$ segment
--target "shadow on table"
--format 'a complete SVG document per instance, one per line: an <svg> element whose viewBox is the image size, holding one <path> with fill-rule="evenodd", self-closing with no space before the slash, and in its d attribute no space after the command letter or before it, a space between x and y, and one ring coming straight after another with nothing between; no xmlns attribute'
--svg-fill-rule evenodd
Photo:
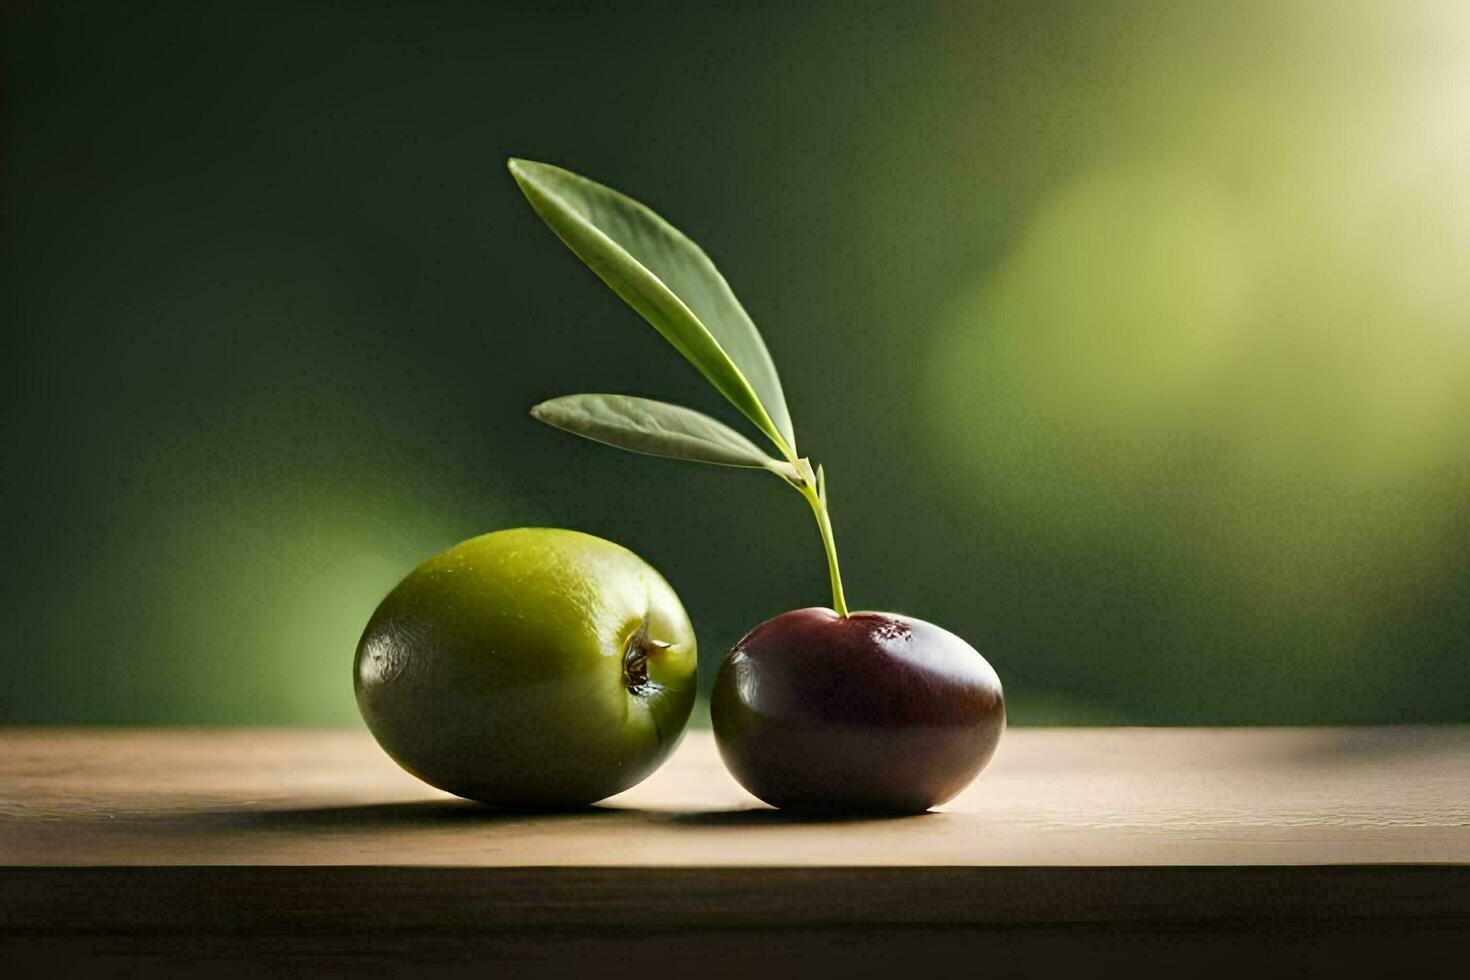
<svg viewBox="0 0 1470 980"><path fill-rule="evenodd" d="M661 811L597 805L555 809L503 808L457 799L419 800L318 807L224 807L169 813L163 822L173 830L281 832L293 833L440 829L454 827L512 826L516 824L573 821L639 820L680 827L762 827L892 822L930 816L934 814L898 815L879 813L798 812L762 808L716 811Z"/></svg>
<svg viewBox="0 0 1470 980"><path fill-rule="evenodd" d="M457 799L421 800L320 807L271 807L253 808L235 807L201 810L175 814L170 822L176 827L181 823L202 829L298 832L443 828L453 826L479 826L580 819L584 820L635 814L639 811L592 805L581 807L551 809L503 808Z"/></svg>
<svg viewBox="0 0 1470 980"><path fill-rule="evenodd" d="M747 827L837 824L872 822L892 823L934 816L932 812L913 814L899 814L883 812L855 812L793 811L764 808L752 808L740 810L710 811L694 811L682 813L654 814L653 819L678 825L694 827Z"/></svg>

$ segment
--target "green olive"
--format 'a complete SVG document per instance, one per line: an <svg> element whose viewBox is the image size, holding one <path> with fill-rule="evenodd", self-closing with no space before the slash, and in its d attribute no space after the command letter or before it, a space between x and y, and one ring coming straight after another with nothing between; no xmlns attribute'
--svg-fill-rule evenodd
<svg viewBox="0 0 1470 980"><path fill-rule="evenodd" d="M460 543L418 566L378 605L358 645L354 667L357 704L370 730L386 753L411 774L449 793L492 804L547 807L587 805L635 785L665 761L681 737L695 698L696 642L690 621L673 589L652 567L627 549L592 535L564 529L520 528L493 532Z"/></svg>

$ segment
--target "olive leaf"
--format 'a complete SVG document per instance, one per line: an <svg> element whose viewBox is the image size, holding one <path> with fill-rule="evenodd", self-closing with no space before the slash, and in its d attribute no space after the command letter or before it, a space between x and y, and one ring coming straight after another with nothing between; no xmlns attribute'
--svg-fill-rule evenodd
<svg viewBox="0 0 1470 980"><path fill-rule="evenodd" d="M606 283L653 326L790 459L796 458L794 433L779 377L759 332L707 255L694 243L641 203L598 183L555 166L512 158L508 168L532 206L564 243Z"/></svg>
<svg viewBox="0 0 1470 980"><path fill-rule="evenodd" d="M744 436L719 421L688 408L644 398L612 394L577 394L554 398L532 407L531 415L538 420L577 435L626 450L651 455L731 466L765 468L789 480L799 479L792 464L772 458Z"/></svg>

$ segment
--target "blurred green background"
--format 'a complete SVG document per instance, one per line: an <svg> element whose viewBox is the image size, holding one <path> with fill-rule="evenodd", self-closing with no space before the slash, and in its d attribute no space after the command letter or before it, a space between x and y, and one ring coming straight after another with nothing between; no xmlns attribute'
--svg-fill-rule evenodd
<svg viewBox="0 0 1470 980"><path fill-rule="evenodd" d="M812 517L797 496L765 475L627 456L537 426L526 407L554 394L609 389L684 401L734 422L734 411L543 228L503 169L511 153L566 165L643 199L706 246L768 338L806 451L826 464L849 596L857 607L901 610L950 626L985 652L1005 680L1014 723L1306 723L1470 720L1470 8L1462 3L890 3L537 7L484 4L45 4L8 5L3 19L3 536L0 722L352 724L351 651L376 600L419 560L473 533L526 523L573 526L625 543L657 566L681 593L699 630L705 685L731 642L768 615L829 599Z"/></svg>

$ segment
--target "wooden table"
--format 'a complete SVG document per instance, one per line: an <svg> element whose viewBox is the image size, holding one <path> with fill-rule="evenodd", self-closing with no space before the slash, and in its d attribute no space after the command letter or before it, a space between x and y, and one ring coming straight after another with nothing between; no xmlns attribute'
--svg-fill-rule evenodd
<svg viewBox="0 0 1470 980"><path fill-rule="evenodd" d="M1470 727L1380 729L1012 729L989 770L943 812L893 819L801 817L765 809L723 771L708 732L692 732L669 764L640 786L595 808L561 814L503 812L443 796L396 769L362 731L0 729L0 964L31 956L73 972L264 972L331 966L356 974L422 969L479 974L499 965L646 976L674 968L714 976L842 970L849 976L889 974L957 961L1004 975L1141 963L1161 970L1288 969L1335 963L1338 974L1470 950Z"/></svg>

